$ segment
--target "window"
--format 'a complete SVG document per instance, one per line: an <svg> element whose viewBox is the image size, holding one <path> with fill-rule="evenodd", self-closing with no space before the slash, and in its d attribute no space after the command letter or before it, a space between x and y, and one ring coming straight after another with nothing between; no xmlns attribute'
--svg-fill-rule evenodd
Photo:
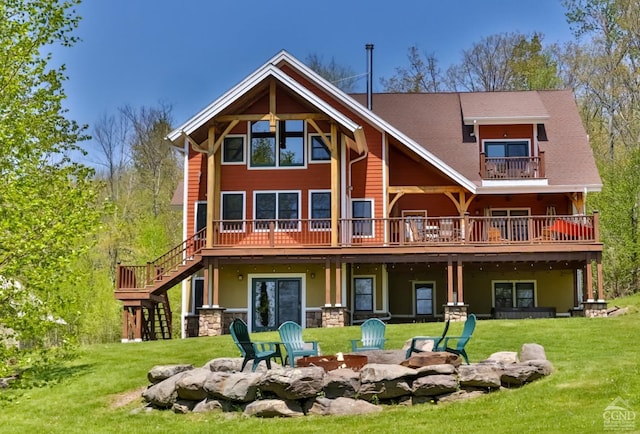
<svg viewBox="0 0 640 434"><path fill-rule="evenodd" d="M525 157L529 156L529 141L484 141L485 155L490 158L519 157Z"/></svg>
<svg viewBox="0 0 640 434"><path fill-rule="evenodd" d="M207 202L196 202L195 205L196 209L195 210L195 232L198 232L206 227L207 211Z"/></svg>
<svg viewBox="0 0 640 434"><path fill-rule="evenodd" d="M493 285L494 307L499 308L509 308L516 307L518 308L535 307L535 282L522 281L514 282L502 281L504 282L494 282Z"/></svg>
<svg viewBox="0 0 640 434"><path fill-rule="evenodd" d="M250 163L251 167L270 167L275 166L276 158L276 150L275 145L276 141L275 136L275 131L271 133L268 121L251 122Z"/></svg>
<svg viewBox="0 0 640 434"><path fill-rule="evenodd" d="M299 167L304 166L305 159L304 154L304 121L300 120L290 120L288 121L278 121L276 131L271 131L269 121L257 121L251 123L250 158L250 167Z"/></svg>
<svg viewBox="0 0 640 434"><path fill-rule="evenodd" d="M281 121L278 123L279 127L279 164L281 167L292 166L304 166L304 121L300 120L293 120L291 121Z"/></svg>
<svg viewBox="0 0 640 434"><path fill-rule="evenodd" d="M242 164L245 162L244 151L244 143L245 139L244 136L233 136L229 135L224 139L222 147L222 164Z"/></svg>
<svg viewBox="0 0 640 434"><path fill-rule="evenodd" d="M300 204L300 196L299 192L256 192L254 201L256 228L264 230L269 228L269 222L260 222L260 220L272 221L276 221L276 229L283 230L300 230L299 214Z"/></svg>
<svg viewBox="0 0 640 434"><path fill-rule="evenodd" d="M434 282L414 282L415 294L415 301L416 315L433 315L433 304Z"/></svg>
<svg viewBox="0 0 640 434"><path fill-rule="evenodd" d="M331 193L328 191L309 191L309 215L311 220L310 225L310 230L330 230L331 226Z"/></svg>
<svg viewBox="0 0 640 434"><path fill-rule="evenodd" d="M370 199L354 199L352 202L353 235L362 237L367 236L373 236L373 221L371 220L373 207L373 201Z"/></svg>
<svg viewBox="0 0 640 434"><path fill-rule="evenodd" d="M330 151L325 144L320 135L315 134L309 135L310 149L310 161L315 162L327 162L331 160L331 155ZM327 134L326 138L329 142L331 140L331 136Z"/></svg>
<svg viewBox="0 0 640 434"><path fill-rule="evenodd" d="M199 308L203 307L204 293L204 277L195 277L192 281L192 289L193 293L192 300L192 307L191 311L193 314L197 314Z"/></svg>
<svg viewBox="0 0 640 434"><path fill-rule="evenodd" d="M236 232L244 232L244 223L245 215L244 210L245 196L244 192L221 192L221 204L222 208L221 213L223 222L221 230L225 232L233 231Z"/></svg>
<svg viewBox="0 0 640 434"><path fill-rule="evenodd" d="M354 289L355 299L354 301L355 311L373 311L373 297L374 281L373 277L354 277Z"/></svg>

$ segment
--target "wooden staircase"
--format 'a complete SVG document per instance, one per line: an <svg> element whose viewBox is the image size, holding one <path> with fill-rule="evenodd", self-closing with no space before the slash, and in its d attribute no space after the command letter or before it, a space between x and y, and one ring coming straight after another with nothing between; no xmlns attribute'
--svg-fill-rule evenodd
<svg viewBox="0 0 640 434"><path fill-rule="evenodd" d="M118 264L117 271L115 298L121 301L123 305L122 342L164 339L172 339L172 315L167 291L174 286L204 267L201 251L204 247L206 238L206 229L204 229L157 259L144 265L124 265Z"/></svg>

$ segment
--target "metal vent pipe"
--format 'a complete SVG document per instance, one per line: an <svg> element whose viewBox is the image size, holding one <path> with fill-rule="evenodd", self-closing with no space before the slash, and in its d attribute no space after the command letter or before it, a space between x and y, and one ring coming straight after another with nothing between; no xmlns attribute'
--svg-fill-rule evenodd
<svg viewBox="0 0 640 434"><path fill-rule="evenodd" d="M368 65L367 72L367 108L372 111L372 98L373 76L373 54L374 44L366 44L365 47L367 51L367 61Z"/></svg>

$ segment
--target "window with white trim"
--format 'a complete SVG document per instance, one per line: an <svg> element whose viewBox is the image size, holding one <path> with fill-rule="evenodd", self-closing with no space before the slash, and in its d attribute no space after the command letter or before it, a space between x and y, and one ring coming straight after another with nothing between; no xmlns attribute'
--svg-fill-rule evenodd
<svg viewBox="0 0 640 434"><path fill-rule="evenodd" d="M222 150L222 157L221 164L245 164L245 135L228 135L223 139Z"/></svg>
<svg viewBox="0 0 640 434"><path fill-rule="evenodd" d="M416 315L433 315L434 298L434 294L435 282L414 282L415 298L415 305Z"/></svg>
<svg viewBox="0 0 640 434"><path fill-rule="evenodd" d="M250 167L258 168L265 167L302 167L305 163L305 145L304 136L305 124L303 120L288 120L277 122L275 131L271 130L269 121L256 121L250 123L250 130L251 134L250 143Z"/></svg>
<svg viewBox="0 0 640 434"><path fill-rule="evenodd" d="M274 221L276 230L291 230L300 231L300 191L278 191L262 192L256 191L254 194L254 214L255 226L257 230L265 230L269 229L269 223Z"/></svg>
<svg viewBox="0 0 640 434"><path fill-rule="evenodd" d="M535 307L536 303L536 287L534 281L493 281L493 307L500 308L518 308Z"/></svg>
<svg viewBox="0 0 640 434"><path fill-rule="evenodd" d="M245 208L245 192L221 192L221 206L222 226L221 230L224 232L244 232Z"/></svg>
<svg viewBox="0 0 640 434"><path fill-rule="evenodd" d="M373 215L373 199L352 199L352 214L353 236L360 237L370 237L374 235L373 228L373 222L371 219Z"/></svg>
<svg viewBox="0 0 640 434"><path fill-rule="evenodd" d="M486 157L493 158L518 157L529 157L529 140L483 140Z"/></svg>
<svg viewBox="0 0 640 434"><path fill-rule="evenodd" d="M328 147L327 147L320 134L309 134L309 162L329 162L331 159L331 153ZM331 140L331 135L326 135L325 137L327 141Z"/></svg>
<svg viewBox="0 0 640 434"><path fill-rule="evenodd" d="M309 190L309 204L310 230L331 230L331 192L328 190Z"/></svg>
<svg viewBox="0 0 640 434"><path fill-rule="evenodd" d="M374 277L354 277L354 310L362 312L366 311L370 312L373 311Z"/></svg>

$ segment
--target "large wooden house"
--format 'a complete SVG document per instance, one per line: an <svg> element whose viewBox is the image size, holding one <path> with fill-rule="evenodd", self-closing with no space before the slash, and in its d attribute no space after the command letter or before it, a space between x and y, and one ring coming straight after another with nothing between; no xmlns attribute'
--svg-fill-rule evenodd
<svg viewBox="0 0 640 434"><path fill-rule="evenodd" d="M232 317L243 317L252 331L273 330L288 319L309 327L347 326L373 316L400 322L466 318L467 312L489 318L606 314L597 213L586 214L585 202L589 193L601 190L601 180L571 91L346 95L284 50L167 136L184 153L184 185L180 193L184 214L184 242L160 258L141 266L119 265L116 296L123 304L123 341L169 337L167 290L182 282L183 337L226 333Z"/></svg>

